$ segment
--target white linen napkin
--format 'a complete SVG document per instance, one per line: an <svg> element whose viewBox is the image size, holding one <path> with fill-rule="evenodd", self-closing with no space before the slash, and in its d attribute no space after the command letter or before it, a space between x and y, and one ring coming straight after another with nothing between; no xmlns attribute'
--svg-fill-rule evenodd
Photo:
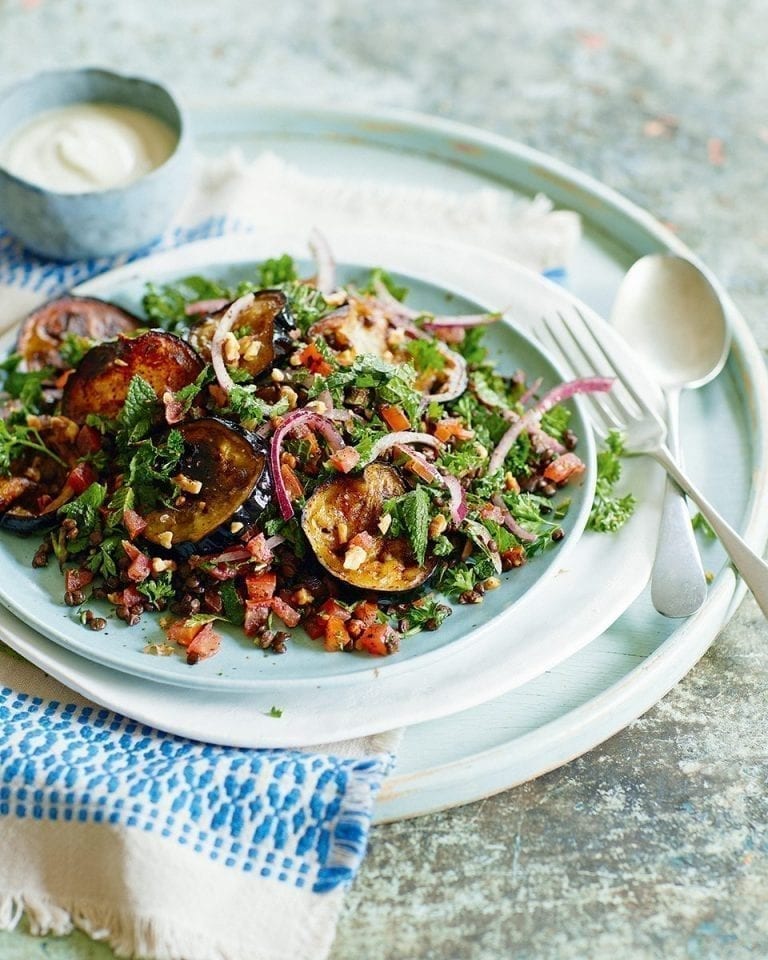
<svg viewBox="0 0 768 960"><path fill-rule="evenodd" d="M170 960L320 960L328 954L344 893L362 863L376 791L393 764L397 733L305 751L233 749L190 741L142 725L83 700L0 645L0 929L12 930L26 911L33 934L64 934L75 927L109 943L118 955ZM236 153L200 164L196 182L174 226L152 247L123 257L64 264L46 262L27 253L11 236L0 232L0 325L7 326L40 302L112 266L166 247L237 231L269 230L274 223L290 222L295 229L364 227L428 237L458 234L464 242L490 249L545 272L563 269L579 236L579 217L567 211L553 211L546 197L529 201L489 188L460 193L399 185L309 176L266 153L250 163ZM10 640L0 614L0 638Z"/></svg>

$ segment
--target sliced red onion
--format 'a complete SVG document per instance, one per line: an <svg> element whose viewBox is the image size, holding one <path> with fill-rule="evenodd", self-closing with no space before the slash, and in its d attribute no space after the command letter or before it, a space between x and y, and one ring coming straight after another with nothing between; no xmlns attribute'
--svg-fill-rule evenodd
<svg viewBox="0 0 768 960"><path fill-rule="evenodd" d="M280 535L275 535L268 538L265 543L266 548L271 552L278 546L285 542L285 538Z"/></svg>
<svg viewBox="0 0 768 960"><path fill-rule="evenodd" d="M193 316L216 313L228 305L231 301L226 298L216 298L214 299L200 300L188 303L185 307L185 315L189 316Z"/></svg>
<svg viewBox="0 0 768 960"><path fill-rule="evenodd" d="M489 460L488 473L492 473L501 468L508 453L521 432L533 430L537 427L542 415L557 404L577 394L606 391L610 389L614 382L611 378L592 377L578 379L561 384L549 391L538 403L512 424L503 436L494 450Z"/></svg>
<svg viewBox="0 0 768 960"><path fill-rule="evenodd" d="M530 401L540 388L544 378L540 377L533 381L533 382L530 386L522 395L519 399L519 403L524 407Z"/></svg>
<svg viewBox="0 0 768 960"><path fill-rule="evenodd" d="M440 341L436 341L442 354L446 357L447 361L452 367L449 377L441 390L435 393L424 394L424 399L428 401L434 400L441 403L448 402L461 396L466 390L468 383L467 364L465 359L459 354L442 345Z"/></svg>
<svg viewBox="0 0 768 960"><path fill-rule="evenodd" d="M269 455L271 473L277 501L282 517L287 520L294 516L294 510L283 481L280 460L284 440L298 426L305 425L317 430L325 439L334 452L346 445L330 419L312 411L301 409L286 416L276 430L271 441Z"/></svg>
<svg viewBox="0 0 768 960"><path fill-rule="evenodd" d="M311 337L325 333L327 330L331 330L350 313L350 304L345 304L317 321L308 328L307 336Z"/></svg>
<svg viewBox="0 0 768 960"><path fill-rule="evenodd" d="M377 459L387 450L395 446L416 443L430 446L438 450L442 447L441 442L431 434L408 431L398 431L384 436L374 443L369 456L362 465L366 465Z"/></svg>
<svg viewBox="0 0 768 960"><path fill-rule="evenodd" d="M465 518L467 514L467 504L464 490L457 478L449 474L443 474L420 454L408 447L397 446L408 457L418 462L427 474L431 476L434 482L444 485L450 494L449 511L455 524L459 525Z"/></svg>
<svg viewBox="0 0 768 960"><path fill-rule="evenodd" d="M611 378L594 376L596 377L579 378L560 384L551 390L535 404L532 409L540 415L546 412L553 407L577 394L597 392L604 392L610 390L615 380Z"/></svg>
<svg viewBox="0 0 768 960"><path fill-rule="evenodd" d="M223 344L227 335L232 329L240 314L253 304L254 293L248 293L233 302L222 316L218 323L211 342L211 360L219 385L228 394L235 385L227 370L223 355Z"/></svg>
<svg viewBox="0 0 768 960"><path fill-rule="evenodd" d="M504 502L500 494L495 494L492 498L493 504L501 510L503 516L504 524L510 532L514 534L520 541L532 542L537 539L535 534L520 525L511 513Z"/></svg>
<svg viewBox="0 0 768 960"><path fill-rule="evenodd" d="M327 240L323 234L315 228L311 233L309 241L309 246L316 263L316 271L315 284L318 291L324 295L331 295L336 290L336 267L330 247Z"/></svg>
<svg viewBox="0 0 768 960"><path fill-rule="evenodd" d="M434 315L428 314L428 319L424 324L424 329L431 330L436 330L442 328L449 328L458 327L463 329L480 326L485 326L500 320L502 313L482 313L480 314L450 315Z"/></svg>

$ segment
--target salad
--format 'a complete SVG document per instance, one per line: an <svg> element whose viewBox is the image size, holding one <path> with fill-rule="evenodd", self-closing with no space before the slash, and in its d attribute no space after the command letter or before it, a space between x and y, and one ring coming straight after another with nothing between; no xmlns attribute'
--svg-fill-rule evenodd
<svg viewBox="0 0 768 960"><path fill-rule="evenodd" d="M3 415L0 421L0 528L22 535L42 536L32 566L57 563L62 572L64 601L77 610L85 627L100 631L107 622L88 605L106 599L117 617L133 625L148 611L160 611L166 639L146 646L148 654L184 653L190 665L215 654L222 642L216 621L234 623L263 650L285 652L292 628L300 628L327 650L389 655L413 632L438 629L455 604L476 604L501 583L501 576L561 541L568 498L558 494L584 472L565 402L576 393L610 388L603 378L576 380L542 393L540 380L498 374L483 345L484 331L500 314L445 316L424 313L405 305L407 292L381 269L341 287L327 244L314 236L315 276L302 280L288 255L266 261L233 289L199 275L145 290L142 318L94 297L63 296L32 312L22 324L15 351L2 364Z"/></svg>

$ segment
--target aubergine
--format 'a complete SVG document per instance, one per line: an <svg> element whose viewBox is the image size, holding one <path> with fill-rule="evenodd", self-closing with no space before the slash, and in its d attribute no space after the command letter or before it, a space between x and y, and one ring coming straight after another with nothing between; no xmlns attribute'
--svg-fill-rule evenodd
<svg viewBox="0 0 768 960"><path fill-rule="evenodd" d="M26 370L37 370L46 367L65 369L68 365L61 356L61 347L68 335L98 342L134 331L142 325L139 319L116 305L95 298L71 296L63 296L48 302L28 315L21 325L15 349L22 355Z"/></svg>
<svg viewBox="0 0 768 960"><path fill-rule="evenodd" d="M176 391L193 382L204 368L204 362L189 344L171 333L153 330L134 338L119 336L116 340L94 346L85 355L65 385L62 398L62 413L81 424L91 412L109 418L115 418L123 408L131 379L138 374L151 385L159 398L168 390Z"/></svg>
<svg viewBox="0 0 768 960"><path fill-rule="evenodd" d="M240 356L232 363L227 359L228 364L245 370L253 379L270 369L274 363L284 358L295 346L290 334L296 327L285 294L278 290L263 290L254 294L253 302L238 316L234 330L240 350ZM210 359L211 342L221 319L230 305L205 318L190 330L189 342L206 360Z"/></svg>
<svg viewBox="0 0 768 960"><path fill-rule="evenodd" d="M356 588L388 593L408 592L424 583L434 570L435 562L432 558L419 566L407 537L388 538L382 535L379 525L382 519L384 502L405 493L406 489L398 473L391 467L375 463L366 467L360 475L339 477L319 487L306 503L302 517L302 528L319 562L336 578ZM360 548L367 556L360 562L361 554L353 554L355 537L366 542Z"/></svg>
<svg viewBox="0 0 768 960"><path fill-rule="evenodd" d="M147 525L142 535L151 542L170 549L179 556L215 553L242 539L243 533L257 521L271 501L271 481L268 469L265 442L234 424L217 418L210 417L186 422L177 426L186 444L178 472L183 479L183 502L153 511L145 516Z"/></svg>

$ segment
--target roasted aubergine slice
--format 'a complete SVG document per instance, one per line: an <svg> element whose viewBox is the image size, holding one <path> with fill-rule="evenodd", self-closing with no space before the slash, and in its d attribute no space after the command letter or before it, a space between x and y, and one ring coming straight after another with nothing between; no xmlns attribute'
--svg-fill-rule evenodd
<svg viewBox="0 0 768 960"><path fill-rule="evenodd" d="M319 562L338 579L360 589L391 593L407 592L421 585L434 570L434 561L430 560L419 566L406 537L388 538L382 534L380 526L385 501L405 493L405 487L396 469L380 464L370 464L360 475L339 477L320 487L307 501L302 515L302 527Z"/></svg>
<svg viewBox="0 0 768 960"><path fill-rule="evenodd" d="M204 367L203 360L189 344L170 333L153 330L134 338L120 337L113 341L96 345L87 352L65 385L62 400L62 413L81 424L91 413L114 419L123 408L131 379L137 375L149 383L159 398L167 391L177 391L195 380Z"/></svg>
<svg viewBox="0 0 768 960"><path fill-rule="evenodd" d="M180 501L172 507L157 509L145 516L147 526L143 533L145 538L182 556L213 553L241 540L244 532L258 520L270 502L271 483L263 441L234 424L210 417L186 422L178 427L184 439L185 447L177 479L182 491Z"/></svg>

